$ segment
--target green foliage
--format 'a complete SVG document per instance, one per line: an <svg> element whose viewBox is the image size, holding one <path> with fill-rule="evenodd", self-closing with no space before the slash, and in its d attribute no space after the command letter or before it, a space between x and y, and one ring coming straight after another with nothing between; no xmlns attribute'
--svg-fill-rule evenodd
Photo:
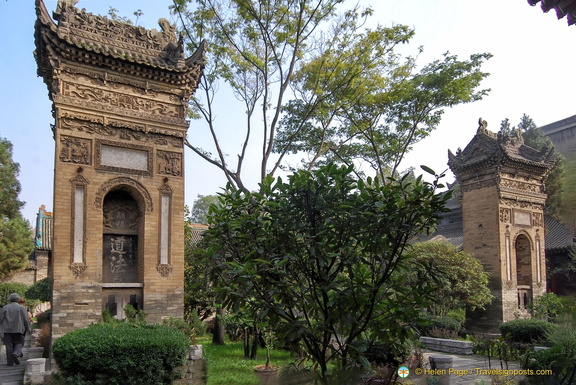
<svg viewBox="0 0 576 385"><path fill-rule="evenodd" d="M197 344L196 336L196 332L193 326L184 320L172 317L163 320L163 324L181 331L182 332L189 337L189 341L192 346Z"/></svg>
<svg viewBox="0 0 576 385"><path fill-rule="evenodd" d="M422 335L433 337L441 338L445 338L456 337L462 326L461 322L453 317L447 316L440 316L429 314L423 318L423 321L419 329Z"/></svg>
<svg viewBox="0 0 576 385"><path fill-rule="evenodd" d="M401 179L382 184L369 178L365 181L354 179L352 167L329 165L312 172L299 171L289 177L289 182L267 178L260 186L261 193L245 193L232 189L220 197L221 205L212 211L210 227L204 235L209 246L204 252L211 259L220 301L233 311L246 304L247 299L253 300L256 319L267 320L277 328L283 329L288 340L302 342L308 353L316 362L325 380L329 362L336 362L342 369L362 361L362 355L351 346L366 334L391 346L402 345L411 335L422 309L435 299L433 277L424 273L413 283L407 284L407 275L411 268L408 241L420 232L430 229L436 222L448 196L436 194L436 188L442 186L437 180L432 183L424 182L421 177L411 182Z"/></svg>
<svg viewBox="0 0 576 385"><path fill-rule="evenodd" d="M196 199L193 204L192 209L186 219L188 221L192 223L207 224L208 222L208 217L209 209L211 205L218 205L218 197L215 195L210 195L206 196L198 194Z"/></svg>
<svg viewBox="0 0 576 385"><path fill-rule="evenodd" d="M25 297L26 290L30 287L29 286L21 283L11 282L7 282L5 283L0 283L0 304L4 305L10 303L8 299L9 295L13 293L16 293L20 295L20 297Z"/></svg>
<svg viewBox="0 0 576 385"><path fill-rule="evenodd" d="M546 341L546 336L557 326L546 321L533 318L529 319L519 319L503 323L499 327L502 336L509 337L511 341L521 343L541 343Z"/></svg>
<svg viewBox="0 0 576 385"><path fill-rule="evenodd" d="M4 138L0 138L0 279L6 278L13 273L26 267L30 255L34 249L34 244L32 234L29 223L21 216L20 209L25 203L18 200L21 187L17 178L19 173L19 165L12 160L12 144Z"/></svg>
<svg viewBox="0 0 576 385"><path fill-rule="evenodd" d="M555 322L563 308L562 303L560 299L556 294L552 293L546 293L536 298L535 297L532 303L528 305L533 317L544 320L550 322Z"/></svg>
<svg viewBox="0 0 576 385"><path fill-rule="evenodd" d="M52 278L47 277L35 283L26 290L25 295L26 298L29 299L37 300L41 302L50 302L52 294Z"/></svg>
<svg viewBox="0 0 576 385"><path fill-rule="evenodd" d="M378 178L394 174L404 153L438 126L444 108L481 99L488 91L477 89L487 74L479 70L490 54L475 54L465 61L449 54L424 66L416 64L419 51L413 56L404 57L396 51L398 46L409 43L415 31L404 25L366 29L366 21L373 13L371 8L362 9L357 5L346 10L347 3L342 0L287 1L225 0L176 0L173 9L185 23L182 33L188 34L191 50L195 50L201 41L209 41L207 62L199 86L190 106L190 116L204 119L214 141L215 154L188 141L186 145L203 159L221 169L234 189L247 190L241 171L254 170L261 182L282 167L290 167L285 160L288 155L296 153L304 158L302 167L309 170L318 165L334 162L350 165L356 160L362 159L377 171ZM219 101L230 104L230 97L219 98L218 90L230 89L246 113L238 155L232 163L218 136L220 132L214 112ZM260 169L242 167L249 147L254 139L261 144ZM255 121L262 122L261 137L255 138ZM278 153L274 164L269 160L273 152ZM218 87L223 81L231 87Z"/></svg>
<svg viewBox="0 0 576 385"><path fill-rule="evenodd" d="M180 375L177 369L185 363L189 348L189 338L179 330L163 325L139 325L124 323L116 324L110 323L92 325L86 328L73 331L57 339L54 343L52 352L59 369L71 384L124 385L169 384Z"/></svg>
<svg viewBox="0 0 576 385"><path fill-rule="evenodd" d="M529 377L529 383L534 384L554 384L569 385L573 384L576 379L576 330L564 327L556 327L548 335L548 339L552 345L551 349L528 352L522 361L523 368L533 370L535 374L537 370L552 370L552 375L548 376L539 376L535 375Z"/></svg>
<svg viewBox="0 0 576 385"><path fill-rule="evenodd" d="M254 374L253 366L265 364L266 358L264 354L260 354L254 360L244 359L243 346L242 342L230 342L225 345L216 345L208 343L203 343L204 356L206 363L207 385L221 385L225 384L244 385L258 385L259 381ZM289 352L277 349L271 350L271 360L278 365L287 365L292 362L292 358Z"/></svg>
<svg viewBox="0 0 576 385"><path fill-rule="evenodd" d="M488 360L488 365L490 369L492 366L492 359L498 359L500 362L500 367L503 369L508 369L508 362L513 361L517 361L521 355L521 350L518 349L517 345L510 340L508 335L504 337L496 337L485 335L472 337L473 349L474 354L478 354L486 356Z"/></svg>
<svg viewBox="0 0 576 385"><path fill-rule="evenodd" d="M425 242L414 245L412 253L415 257L414 262L415 275L428 273L433 275L440 283L436 292L437 300L428 308L433 315L445 316L451 311L467 307L472 310L476 308L482 308L491 301L493 297L488 287L488 276L478 259L447 242Z"/></svg>
<svg viewBox="0 0 576 385"><path fill-rule="evenodd" d="M202 250L205 244L202 240L199 243L193 233L192 225L194 222L187 206L186 208L185 223L185 259L184 282L185 291L184 295L185 317L191 323L191 317L201 315L201 318L205 318L211 315L215 310L214 304L215 300L214 288L212 282L212 268L211 261L206 258Z"/></svg>

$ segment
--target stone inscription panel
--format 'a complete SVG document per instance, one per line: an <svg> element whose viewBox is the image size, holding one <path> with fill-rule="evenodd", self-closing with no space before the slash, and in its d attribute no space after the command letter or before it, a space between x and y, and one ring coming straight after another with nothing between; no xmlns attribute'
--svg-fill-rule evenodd
<svg viewBox="0 0 576 385"><path fill-rule="evenodd" d="M130 283L137 282L138 273L137 258L137 236L110 234L105 234L103 249L104 253L103 266L103 281L109 283Z"/></svg>
<svg viewBox="0 0 576 385"><path fill-rule="evenodd" d="M514 210L514 222L516 225L531 226L531 214L528 212Z"/></svg>
<svg viewBox="0 0 576 385"><path fill-rule="evenodd" d="M151 175L152 171L152 150L144 146L134 145L123 145L118 143L114 143L102 140L97 142L96 159L97 168L109 171L113 171L144 175Z"/></svg>
<svg viewBox="0 0 576 385"><path fill-rule="evenodd" d="M106 145L101 145L101 165L106 166L128 168L136 170L147 170L148 166L148 152L134 149L124 148Z"/></svg>

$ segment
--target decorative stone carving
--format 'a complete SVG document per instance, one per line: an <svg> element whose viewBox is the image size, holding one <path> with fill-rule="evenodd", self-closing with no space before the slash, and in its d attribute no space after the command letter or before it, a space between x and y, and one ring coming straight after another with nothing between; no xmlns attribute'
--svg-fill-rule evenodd
<svg viewBox="0 0 576 385"><path fill-rule="evenodd" d="M182 154L174 152L162 151L158 150L157 155L158 173L164 175L178 176L182 176Z"/></svg>
<svg viewBox="0 0 576 385"><path fill-rule="evenodd" d="M159 264L157 267L158 272L159 272L162 277L166 277L172 272L173 268L168 264Z"/></svg>
<svg viewBox="0 0 576 385"><path fill-rule="evenodd" d="M59 156L59 161L67 163L73 163L89 165L91 161L91 141L87 139L76 138L69 136L60 136L61 150Z"/></svg>
<svg viewBox="0 0 576 385"><path fill-rule="evenodd" d="M503 187L507 187L516 190L525 192L542 193L542 184L538 185L531 183L518 180L513 180L505 178L502 178L500 184Z"/></svg>
<svg viewBox="0 0 576 385"><path fill-rule="evenodd" d="M73 275L78 278L81 276L86 272L87 268L86 264L84 263L72 263L69 267Z"/></svg>
<svg viewBox="0 0 576 385"><path fill-rule="evenodd" d="M164 117L174 117L181 118L181 114L177 106L147 98L143 98L124 93L115 92L104 89L99 89L92 86L64 82L61 95L76 98L82 101L96 103L100 105L115 109L126 109L152 115L161 115Z"/></svg>
<svg viewBox="0 0 576 385"><path fill-rule="evenodd" d="M139 210L136 203L132 200L122 200L116 199L106 204L103 211L104 221L104 232L115 233L119 232L126 233L132 233L137 234L138 228Z"/></svg>
<svg viewBox="0 0 576 385"><path fill-rule="evenodd" d="M151 142L158 145L169 145L176 148L182 148L183 142L178 132L158 129L154 127L147 128L143 125L131 122L112 119L108 120L107 125L103 124L104 119L101 117L87 116L75 118L72 114L67 113L61 119L61 129L74 130L102 136L117 137L124 140L132 140L144 142Z"/></svg>
<svg viewBox="0 0 576 385"><path fill-rule="evenodd" d="M115 188L126 191L135 190L139 196L141 196L144 202L146 212L153 212L153 202L149 193L146 188L136 181L127 177L117 177L119 178L114 178L102 184L96 193L94 203L97 208L102 208L105 195L113 188Z"/></svg>
<svg viewBox="0 0 576 385"><path fill-rule="evenodd" d="M544 227L544 222L542 213L539 213L536 212L532 213L532 223L534 227Z"/></svg>
<svg viewBox="0 0 576 385"><path fill-rule="evenodd" d="M507 208L500 208L500 222L505 223L511 223L511 210Z"/></svg>

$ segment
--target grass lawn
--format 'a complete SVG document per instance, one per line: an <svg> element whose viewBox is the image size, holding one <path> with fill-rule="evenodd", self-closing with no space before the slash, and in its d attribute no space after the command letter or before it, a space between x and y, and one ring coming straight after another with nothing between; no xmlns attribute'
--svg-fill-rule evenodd
<svg viewBox="0 0 576 385"><path fill-rule="evenodd" d="M256 360L245 359L243 355L243 342L228 342L223 346L212 345L210 339L199 341L203 346L203 353L206 360L207 381L207 385L258 385L259 381L256 376L253 370L253 366L266 363L266 349L259 348ZM271 350L271 364L283 366L293 361L289 352L280 350Z"/></svg>

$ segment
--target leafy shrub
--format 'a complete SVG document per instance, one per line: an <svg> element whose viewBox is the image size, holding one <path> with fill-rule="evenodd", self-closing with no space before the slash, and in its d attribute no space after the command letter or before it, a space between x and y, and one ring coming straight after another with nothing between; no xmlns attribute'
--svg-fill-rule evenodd
<svg viewBox="0 0 576 385"><path fill-rule="evenodd" d="M25 297L25 293L29 286L21 283L12 282L0 283L0 303L2 306L9 303L8 298L10 294L15 293L19 294L21 297Z"/></svg>
<svg viewBox="0 0 576 385"><path fill-rule="evenodd" d="M424 321L422 325L421 323L420 330L421 334L426 336L444 338L450 338L457 337L458 333L461 328L461 323L456 319L452 317L446 316L427 315L424 317Z"/></svg>
<svg viewBox="0 0 576 385"><path fill-rule="evenodd" d="M35 283L26 290L25 295L26 298L29 299L37 300L41 302L48 302L51 300L52 288L52 278L45 278Z"/></svg>
<svg viewBox="0 0 576 385"><path fill-rule="evenodd" d="M533 319L519 319L503 323L499 327L502 336L509 338L512 342L523 343L534 343L546 341L546 337L547 333L551 332L556 325L543 320Z"/></svg>
<svg viewBox="0 0 576 385"><path fill-rule="evenodd" d="M71 331L54 342L52 352L55 360L63 376L67 378L69 384L74 385L89 383L95 385L133 385L168 384L180 376L178 370L185 362L189 347L189 339L184 333L168 326L151 324L141 325L126 323L93 324L87 328Z"/></svg>
<svg viewBox="0 0 576 385"><path fill-rule="evenodd" d="M536 297L532 303L528 305L533 317L551 322L555 322L563 307L562 303L560 299L556 294L552 293L546 293L542 295L537 297Z"/></svg>
<svg viewBox="0 0 576 385"><path fill-rule="evenodd" d="M197 344L196 337L196 332L193 326L189 324L189 323L182 319L171 317L163 320L163 324L181 331L189 337L190 344L195 345Z"/></svg>

